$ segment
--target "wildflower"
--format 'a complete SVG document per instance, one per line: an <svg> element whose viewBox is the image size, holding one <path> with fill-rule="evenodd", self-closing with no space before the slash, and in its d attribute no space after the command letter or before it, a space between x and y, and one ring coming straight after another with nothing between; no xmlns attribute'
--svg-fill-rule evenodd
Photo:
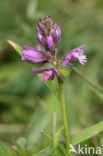
<svg viewBox="0 0 103 156"><path fill-rule="evenodd" d="M84 56L84 52L83 47L84 49L85 45L83 45L75 49L74 49L63 58L56 58L56 54L58 53L58 44L61 38L61 26L57 25L51 18L52 17L47 16L42 20L40 19L38 24L37 31L37 38L39 42L44 49L42 50L40 46L38 44L35 48L24 46L23 49L24 47L22 54L22 60L28 60L34 63L38 63L42 66L46 64L47 63L51 63L54 67L50 69L46 68L37 69L33 69L31 72L35 74L45 73L44 74L43 78L42 76L42 81L53 80L55 75L62 78L62 79L64 78L60 73L57 68L58 60L62 60L62 64L64 68L67 65L72 66L76 58L83 66L87 61L87 59L85 55Z"/></svg>
<svg viewBox="0 0 103 156"><path fill-rule="evenodd" d="M84 65L87 61L86 55L84 55L84 50L82 49L86 46L84 45L83 45L79 47L74 49L66 55L64 59L63 60L62 65L63 63L63 67L66 67L64 66L68 65L72 66L73 65L73 61L75 61L75 59L78 59L81 64Z"/></svg>
<svg viewBox="0 0 103 156"><path fill-rule="evenodd" d="M42 81L53 80L55 75L55 74L61 77L62 78L64 78L60 73L57 68L52 68L50 69L46 68L43 68L39 69L34 69L30 72L37 74L41 74L40 73L46 72L42 78Z"/></svg>

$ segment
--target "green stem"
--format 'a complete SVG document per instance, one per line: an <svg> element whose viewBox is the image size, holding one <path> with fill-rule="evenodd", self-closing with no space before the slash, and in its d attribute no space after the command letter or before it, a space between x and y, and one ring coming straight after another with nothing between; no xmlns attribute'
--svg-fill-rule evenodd
<svg viewBox="0 0 103 156"><path fill-rule="evenodd" d="M64 127L64 132L66 144L67 149L68 153L68 156L72 156L71 155L69 152L70 148L70 144L69 133L68 134L69 131L67 121L66 110L65 105L64 94L62 88L62 83L60 79L58 77L59 94L60 102L62 114L63 121Z"/></svg>

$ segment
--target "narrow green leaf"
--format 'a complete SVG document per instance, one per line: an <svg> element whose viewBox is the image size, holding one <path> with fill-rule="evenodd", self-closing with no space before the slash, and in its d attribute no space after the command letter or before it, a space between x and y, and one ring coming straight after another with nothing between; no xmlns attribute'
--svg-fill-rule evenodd
<svg viewBox="0 0 103 156"><path fill-rule="evenodd" d="M26 138L20 137L22 138L18 138L15 143L15 141L14 142L16 146L16 148L17 152L21 155L19 156L28 156L28 152L26 148Z"/></svg>
<svg viewBox="0 0 103 156"><path fill-rule="evenodd" d="M22 56L22 52L23 48L16 43L12 41L8 40L7 42L18 52L20 56Z"/></svg>
<svg viewBox="0 0 103 156"><path fill-rule="evenodd" d="M78 144L79 143L91 138L92 137L96 135L102 131L103 131L103 121L99 123L88 128L87 128L84 130L78 133L71 137L71 144L74 145Z"/></svg>
<svg viewBox="0 0 103 156"><path fill-rule="evenodd" d="M19 147L17 147L17 151L20 155L21 156L28 156L28 152L25 152L27 151Z"/></svg>
<svg viewBox="0 0 103 156"><path fill-rule="evenodd" d="M18 155L15 150L14 151L11 147L4 143L0 142L0 156L18 156Z"/></svg>
<svg viewBox="0 0 103 156"><path fill-rule="evenodd" d="M40 135L41 130L44 130L50 122L52 117L52 115L51 114L46 112L45 112L42 108L40 112L39 110L39 114L37 113L36 112L32 118L32 120L30 126L28 130L27 141L27 147L30 148L37 142L38 142L41 137L41 133Z"/></svg>
<svg viewBox="0 0 103 156"><path fill-rule="evenodd" d="M59 143L61 135L61 133L63 129L63 127L60 127L57 131L53 141L53 153L55 156L55 152L56 154L59 146Z"/></svg>
<svg viewBox="0 0 103 156"><path fill-rule="evenodd" d="M48 140L48 144L49 143L53 144L54 142L53 138L47 134L43 131L41 131L42 136L47 139L45 140ZM67 156L67 154L62 144L58 144L58 145L59 150L64 154L62 155ZM61 131L61 129L58 130ZM59 134L61 133L59 132L58 132ZM56 138L56 140L57 140L57 139Z"/></svg>
<svg viewBox="0 0 103 156"><path fill-rule="evenodd" d="M96 85L87 79L78 69L74 68L71 69L74 71L81 79L82 77L82 80L88 84L94 92L101 96L102 99L103 97L103 88L101 88Z"/></svg>
<svg viewBox="0 0 103 156"><path fill-rule="evenodd" d="M49 142L47 143L53 143L53 138L47 134L43 131L41 131L42 136Z"/></svg>
<svg viewBox="0 0 103 156"><path fill-rule="evenodd" d="M47 146L47 147L43 149L37 153L36 153L31 156L47 156L51 155L52 151L51 149L53 149L49 146Z"/></svg>
<svg viewBox="0 0 103 156"><path fill-rule="evenodd" d="M59 144L60 139L63 128L64 127L61 127L57 130L56 135L54 139L54 147L53 145L54 151L56 149Z"/></svg>

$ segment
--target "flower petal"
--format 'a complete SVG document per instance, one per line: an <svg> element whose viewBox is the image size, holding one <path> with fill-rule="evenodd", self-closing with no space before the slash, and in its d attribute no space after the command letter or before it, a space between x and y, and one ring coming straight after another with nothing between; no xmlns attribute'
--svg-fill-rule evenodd
<svg viewBox="0 0 103 156"><path fill-rule="evenodd" d="M43 55L41 55L43 54L37 51L37 46L35 49L31 47L24 46L24 49L22 55L22 60L26 60L25 59L35 63L39 63L44 62L47 58Z"/></svg>
<svg viewBox="0 0 103 156"><path fill-rule="evenodd" d="M48 48L51 50L53 47L53 39L52 35L48 35L47 38L46 42L47 41Z"/></svg>
<svg viewBox="0 0 103 156"><path fill-rule="evenodd" d="M63 67L66 67L66 64L67 66L69 61L68 60L64 60L62 63Z"/></svg>
<svg viewBox="0 0 103 156"><path fill-rule="evenodd" d="M43 37L39 31L38 34L37 38L40 44L43 45L44 44Z"/></svg>
<svg viewBox="0 0 103 156"><path fill-rule="evenodd" d="M53 79L54 75L54 73L53 69L51 69L47 72L46 72L42 78L42 81L48 81L49 79Z"/></svg>
<svg viewBox="0 0 103 156"><path fill-rule="evenodd" d="M64 79L64 78L60 73L57 68L52 69L57 73L57 75Z"/></svg>
<svg viewBox="0 0 103 156"><path fill-rule="evenodd" d="M35 74L39 74L50 70L47 68L43 68L39 69L34 69L30 71Z"/></svg>

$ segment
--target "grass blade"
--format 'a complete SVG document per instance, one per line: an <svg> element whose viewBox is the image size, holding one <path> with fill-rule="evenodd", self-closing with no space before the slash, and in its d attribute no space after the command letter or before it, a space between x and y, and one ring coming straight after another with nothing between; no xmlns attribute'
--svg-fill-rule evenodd
<svg viewBox="0 0 103 156"><path fill-rule="evenodd" d="M86 140L91 138L92 137L93 137L99 133L103 131L103 121L90 127L85 129L85 130L82 131L78 133L73 136L72 136L71 140L71 144L74 145L75 145Z"/></svg>

